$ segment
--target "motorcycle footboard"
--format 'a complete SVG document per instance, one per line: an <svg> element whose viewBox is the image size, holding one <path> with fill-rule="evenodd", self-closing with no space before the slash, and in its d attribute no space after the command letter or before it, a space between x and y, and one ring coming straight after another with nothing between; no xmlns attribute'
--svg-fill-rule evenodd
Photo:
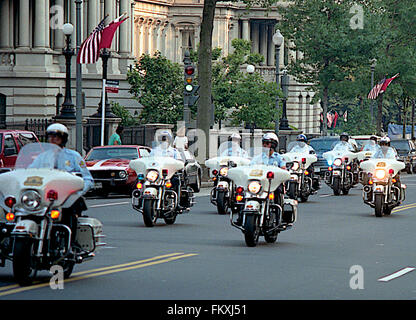
<svg viewBox="0 0 416 320"><path fill-rule="evenodd" d="M87 252L93 252L97 247L106 245L106 243L101 242L101 239L105 237L103 233L102 224L100 221L94 218L80 217L78 220L77 236L76 240L83 250Z"/></svg>

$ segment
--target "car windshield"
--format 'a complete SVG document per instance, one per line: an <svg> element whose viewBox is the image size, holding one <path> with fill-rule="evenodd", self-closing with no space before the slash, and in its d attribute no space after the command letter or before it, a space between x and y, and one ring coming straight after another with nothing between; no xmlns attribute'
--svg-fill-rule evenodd
<svg viewBox="0 0 416 320"><path fill-rule="evenodd" d="M339 140L331 139L316 139L318 140L311 139L309 145L317 152L323 152L330 151L334 141L338 141Z"/></svg>
<svg viewBox="0 0 416 320"><path fill-rule="evenodd" d="M395 141L391 141L391 146L395 147L397 151L398 150L401 150L406 151L410 150L410 147L408 141L404 140L397 140Z"/></svg>
<svg viewBox="0 0 416 320"><path fill-rule="evenodd" d="M368 141L371 141L368 139L355 139L355 140L357 144L359 149L360 149L368 143Z"/></svg>
<svg viewBox="0 0 416 320"><path fill-rule="evenodd" d="M131 160L139 158L138 152L136 148L128 148L124 147L122 148L99 148L93 149L86 159L88 161L100 160L115 159L120 159Z"/></svg>

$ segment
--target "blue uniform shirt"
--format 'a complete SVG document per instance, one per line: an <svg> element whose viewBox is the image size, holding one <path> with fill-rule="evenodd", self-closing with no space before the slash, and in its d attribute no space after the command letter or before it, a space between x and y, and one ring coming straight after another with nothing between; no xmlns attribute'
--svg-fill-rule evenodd
<svg viewBox="0 0 416 320"><path fill-rule="evenodd" d="M172 147L164 148L159 146L155 148L150 152L150 156L159 157L171 157L178 160L181 160L181 157L177 149L176 149Z"/></svg>
<svg viewBox="0 0 416 320"><path fill-rule="evenodd" d="M248 157L248 154L244 149L240 148L231 148L233 147L229 148L222 153L221 156L229 156L244 157Z"/></svg>
<svg viewBox="0 0 416 320"><path fill-rule="evenodd" d="M56 155L54 150L49 150L45 152L40 154L33 162L28 168L55 168L59 170L63 170L72 173L81 173L84 181L84 186L83 193L86 193L92 186L93 188L94 181L90 172L87 168L84 160L77 151L64 148Z"/></svg>
<svg viewBox="0 0 416 320"><path fill-rule="evenodd" d="M274 152L269 158L264 152L259 155L255 156L251 161L251 164L258 164L271 165L280 167L284 167L286 164L285 162L280 155L276 152Z"/></svg>

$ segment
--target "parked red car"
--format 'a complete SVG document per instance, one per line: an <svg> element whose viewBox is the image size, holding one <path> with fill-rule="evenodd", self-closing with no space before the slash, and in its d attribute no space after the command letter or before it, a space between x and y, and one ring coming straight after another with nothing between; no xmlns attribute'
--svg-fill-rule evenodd
<svg viewBox="0 0 416 320"><path fill-rule="evenodd" d="M137 181L137 176L134 170L129 167L129 162L134 159L149 156L151 148L145 146L131 145L112 145L110 146L101 146L92 148L85 157L86 164L91 173L94 180L94 190L90 190L102 196L106 196L111 192L121 193L130 195L135 188Z"/></svg>
<svg viewBox="0 0 416 320"><path fill-rule="evenodd" d="M0 129L0 151L1 149L0 158L0 165L1 171L7 171L14 168L18 153L23 146L29 143L40 142L34 132L22 130L14 130Z"/></svg>

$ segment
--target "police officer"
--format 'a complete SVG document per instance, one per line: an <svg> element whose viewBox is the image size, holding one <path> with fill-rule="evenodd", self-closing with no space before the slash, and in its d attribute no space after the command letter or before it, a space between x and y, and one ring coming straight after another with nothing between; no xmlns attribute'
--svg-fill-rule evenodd
<svg viewBox="0 0 416 320"><path fill-rule="evenodd" d="M303 142L304 142L305 146L305 148L307 148L310 154L315 154L315 150L311 146L307 144L307 139L306 135L302 134L299 134L296 139L296 141Z"/></svg>
<svg viewBox="0 0 416 320"><path fill-rule="evenodd" d="M247 158L248 157L248 153L243 149L240 146L241 137L240 134L236 133L232 133L228 139L228 143L230 143L230 146L223 152L222 152L221 156L232 156L243 157Z"/></svg>
<svg viewBox="0 0 416 320"><path fill-rule="evenodd" d="M31 165L30 167L52 167L56 169L63 170L72 173L80 173L84 181L83 195L93 186L93 179L90 172L87 168L84 160L78 152L65 148L65 146L68 141L68 129L64 125L57 123L49 125L46 131L47 142L58 146L62 149L56 156L47 151L39 155ZM81 197L69 208L64 208L62 211L62 222L70 227L72 234L71 239L73 243L76 237L77 225L77 217L82 215L82 211L88 210L84 199L85 198ZM53 160L52 166L44 165L49 163Z"/></svg>
<svg viewBox="0 0 416 320"><path fill-rule="evenodd" d="M378 151L375 153L373 157L376 158L384 158L395 159L397 158L397 154L395 150L390 146L390 138L388 137L384 137L380 139L380 144L379 142L380 147Z"/></svg>
<svg viewBox="0 0 416 320"><path fill-rule="evenodd" d="M348 133L344 132L342 134L341 132L340 139L341 143L342 141L342 145L347 147L349 151L354 151L354 148L349 141L349 137Z"/></svg>
<svg viewBox="0 0 416 320"><path fill-rule="evenodd" d="M251 160L251 164L255 164L274 165L286 170L286 164L282 157L276 152L279 142L278 138L275 133L265 133L262 138L262 144L263 148L261 154L256 156Z"/></svg>
<svg viewBox="0 0 416 320"><path fill-rule="evenodd" d="M173 140L172 134L167 130L162 130L157 137L157 147L153 148L150 154L150 156L168 157L171 157L175 159L181 160L180 154L179 153L177 149L172 147L171 144Z"/></svg>
<svg viewBox="0 0 416 320"><path fill-rule="evenodd" d="M373 135L371 136L370 137L369 142L364 146L363 151L377 151L378 149L377 140L377 136Z"/></svg>

